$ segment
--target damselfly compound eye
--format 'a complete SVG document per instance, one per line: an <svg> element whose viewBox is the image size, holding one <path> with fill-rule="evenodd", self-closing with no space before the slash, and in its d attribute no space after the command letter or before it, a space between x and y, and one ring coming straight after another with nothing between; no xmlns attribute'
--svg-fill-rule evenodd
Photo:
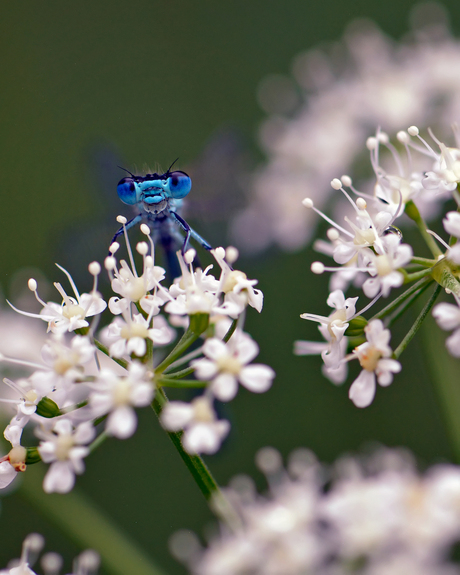
<svg viewBox="0 0 460 575"><path fill-rule="evenodd" d="M129 205L133 205L138 202L137 195L136 186L133 177L125 177L118 183L117 188L117 192L119 197L122 202Z"/></svg>
<svg viewBox="0 0 460 575"><path fill-rule="evenodd" d="M167 179L165 187L171 194L173 198L179 199L184 197L190 192L191 188L191 180L189 176L183 172L179 171L171 172Z"/></svg>

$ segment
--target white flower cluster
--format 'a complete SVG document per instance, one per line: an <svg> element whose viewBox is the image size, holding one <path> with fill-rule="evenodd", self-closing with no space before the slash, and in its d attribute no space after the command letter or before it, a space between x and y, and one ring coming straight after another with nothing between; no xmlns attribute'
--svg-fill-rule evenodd
<svg viewBox="0 0 460 575"><path fill-rule="evenodd" d="M292 65L292 76L272 76L262 82L259 101L269 115L261 127L259 140L268 157L268 162L253 174L249 206L233 221L234 238L247 250L260 251L274 243L287 250L294 250L305 245L314 233L316 227L312 212L301 212L297 205L307 194L323 210L331 200L326 183L338 174L354 172L365 178L359 170L362 142L375 125L382 125L393 137L400 126L414 123L425 129L430 126L446 138L452 118L458 118L460 113L460 76L451 72L460 67L460 41L450 35L441 4L425 3L416 7L413 13L411 33L400 44L384 35L372 21L361 20L351 23L346 30L343 38L328 45L315 47L297 56ZM434 214L434 208L431 204L426 212Z"/></svg>
<svg viewBox="0 0 460 575"><path fill-rule="evenodd" d="M74 487L75 475L84 472L84 458L108 436L124 439L133 435L137 426L136 409L152 404L166 430L180 433L184 449L191 454L217 452L231 425L226 421L219 421L213 407L215 400L229 401L235 397L239 383L253 392L262 393L270 387L274 376L273 370L265 365L250 364L258 353L258 345L242 330L247 305L262 311L263 294L253 287L257 282L231 266L239 256L234 248L217 248L211 252L220 269L219 277L212 276L211 267L193 269L194 251L190 250L183 258L178 252L182 273L169 288L164 285L165 270L154 264L154 247L148 226L142 225L141 229L151 243L141 242L135 247L142 258L142 274L138 274L128 239L129 264L115 257L120 244L114 243L104 263L115 295L109 299L108 306L97 289L97 280L102 267L94 261L88 268L95 280L91 292L80 294L70 274L64 269L73 292L71 297L58 282L54 284L62 298L62 304L42 301L38 294L36 281L30 278L28 286L43 307L39 314L15 310L24 315L41 319L48 324L48 336L42 348L42 364L0 354L0 362L33 370L29 377L3 380L14 396L2 400L16 411L3 434L11 444L10 452L0 459L0 488L6 487L27 464L42 461L50 466L44 480L44 491L66 493ZM204 388L204 393L189 403L177 401L169 403L162 388L169 386L179 388ZM29 422L39 440L37 447L21 446L22 431ZM112 322L100 332L101 343L94 338L100 315L107 308L113 314ZM165 348L177 337L173 324L186 331L173 350ZM200 347L190 348L200 337L204 340Z"/></svg>
<svg viewBox="0 0 460 575"><path fill-rule="evenodd" d="M302 448L292 453L287 470L283 468L280 454L272 448L264 448L257 455L258 466L267 475L269 490L264 496L258 493L251 479L245 476L236 477L225 492L235 515L231 528L222 524L220 533L213 536L204 550L190 532L179 532L171 539L171 548L176 557L187 563L192 575L344 575L350 573L369 575L421 574L426 575L459 574L459 568L447 560L451 546L460 540L460 468L452 465L437 465L421 476L406 454L397 451L381 450L365 461L349 458L341 460L331 471L319 465L311 453Z"/></svg>
<svg viewBox="0 0 460 575"><path fill-rule="evenodd" d="M339 267L326 267L320 262L312 263L312 271L317 274L332 271L331 290L327 303L336 310L327 317L306 313L301 318L317 322L325 343L296 341L295 353L299 355L321 354L324 363L323 374L336 384L342 384L347 376L347 363L352 359L358 359L363 369L350 387L349 396L358 407L366 407L373 401L377 382L382 386L388 386L393 381L393 375L402 369L397 359L422 322L417 323L394 353L389 346L391 325L431 284L440 286L454 298L454 303L441 303L434 308L433 314L441 328L455 331L447 340L447 347L452 355L460 358L460 253L458 241L460 237L460 217L458 212L448 211L443 221L447 236L446 240L428 230L419 210L422 203L451 199L460 207L460 141L458 129L454 124L454 133L457 140L455 148L440 142L429 129L434 146L420 136L418 127L413 126L397 134L397 146L392 144L387 134L378 129L375 137L368 138L367 143L375 178L370 194L359 192L353 185L351 178L347 175L332 180L331 187L341 192L351 206L353 214L345 216L345 226L340 225L317 209L310 198L303 200L303 205L319 214L332 226L327 233L328 241L316 241L315 246L317 250L332 257ZM403 216L409 216L417 225L432 257L415 257L411 246L403 243L401 231L394 224ZM405 292L367 320L362 316L381 298L389 298L393 289L412 284ZM345 299L344 291L351 285L361 289L367 298L374 298L361 311L356 312L357 297ZM381 163L385 151L393 157L393 167L385 169ZM422 170L414 170L414 157L419 165L424 161ZM437 292L429 306L433 305Z"/></svg>
<svg viewBox="0 0 460 575"><path fill-rule="evenodd" d="M20 559L11 561L6 569L0 569L0 575L36 575L36 573L31 567L36 561L44 546L44 540L43 536L37 533L31 533L24 540ZM94 550L87 550L82 552L79 556L74 559L72 572L68 575L97 575L100 563L99 555ZM41 556L40 565L44 575L59 575L63 565L63 559L58 553L49 552Z"/></svg>

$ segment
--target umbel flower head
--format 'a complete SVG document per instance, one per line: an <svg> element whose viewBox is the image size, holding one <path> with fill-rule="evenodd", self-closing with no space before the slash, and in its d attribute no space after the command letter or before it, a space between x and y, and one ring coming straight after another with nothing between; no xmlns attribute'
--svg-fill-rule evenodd
<svg viewBox="0 0 460 575"><path fill-rule="evenodd" d="M40 300L35 279L29 280L29 288L43 307L39 314L15 310L22 315L47 321L49 333L42 347L42 362L23 360L0 353L0 362L33 372L14 380L5 378L4 382L13 395L0 398L1 403L14 409L4 433L5 439L11 443L11 450L0 459L0 488L4 488L31 464L41 462L49 466L42 486L46 492L68 493L73 487L77 476L85 471L85 458L108 438L127 439L135 433L138 424L137 409L152 406L165 429L181 439L181 454L215 453L231 430L229 421L219 419L215 409L216 400L229 401L235 397L240 383L251 391L262 393L270 388L275 373L268 366L250 363L258 353L258 345L242 330L248 305L261 312L264 295L243 272L233 268L239 254L235 248L210 250L218 269L217 277L212 274L212 264L203 270L193 266L195 250L177 254L182 273L170 286L165 285L165 270L154 264L154 246L148 226L142 224L141 231L148 239L135 245L142 262L142 274L138 272L127 233L128 261L116 259L120 245L114 242L104 263L115 295L110 298L108 307L97 290L97 280L102 268L97 262L90 263L89 270L94 279L93 289L87 294L81 294L69 273L61 268L68 278L74 295L70 297L60 284L54 284L63 299L61 305ZM189 402L177 401L169 402L164 391L166 387L200 389L204 392ZM101 331L102 343L96 333L100 316L105 311L112 314L112 322ZM26 427L33 429L39 441L35 446L21 445L21 438L31 436L23 431ZM204 341L194 349L189 348L200 338ZM179 328L173 330L170 321ZM177 339L176 332L184 330Z"/></svg>
<svg viewBox="0 0 460 575"><path fill-rule="evenodd" d="M421 207L435 198L441 208L443 201L452 200L460 207L460 171L457 165L460 157L460 140L458 128L453 126L455 146L445 144L428 128L429 138L423 138L417 125L398 132L399 150L380 128L366 142L376 180L370 193L358 191L348 174L332 180L330 186L346 199L353 211L343 217L344 225L328 216L315 206L311 198L305 198L302 203L307 209L318 214L331 226L327 233L328 241L320 240L314 244L319 252L332 257L337 266L327 266L321 262L314 262L311 267L313 274L333 273L328 304L337 310L328 317L311 313L301 314L302 318L319 322L324 342L296 341L295 353L299 355L322 354L324 375L336 384L343 383L347 376L346 363L357 358L363 369L350 387L349 396L357 407L369 407L375 396L376 384L387 387L402 367L398 359L418 330L443 288L455 303L440 303L434 307L433 314L440 328L454 331L445 342L449 352L456 357L460 356L460 333L459 326L460 284L459 255L460 221L458 212L448 211L443 219L444 231L451 237L445 239L430 230L421 215ZM391 336L390 327L432 285L435 289L424 309L394 351L388 346ZM397 225L403 214L415 222L432 258L418 256L412 247L403 241L403 234ZM373 299L359 311L355 313L356 298L345 298L344 291L361 288L364 296ZM393 172L383 168L381 159L384 150L390 151L393 161ZM415 157L425 168L414 172ZM384 298L386 304L376 312L374 306ZM372 309L374 315L367 319L363 315ZM395 290L404 287L405 291L394 294Z"/></svg>

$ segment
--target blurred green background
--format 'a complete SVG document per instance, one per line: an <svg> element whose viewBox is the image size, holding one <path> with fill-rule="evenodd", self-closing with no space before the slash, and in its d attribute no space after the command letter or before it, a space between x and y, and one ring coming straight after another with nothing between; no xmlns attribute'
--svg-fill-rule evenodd
<svg viewBox="0 0 460 575"><path fill-rule="evenodd" d="M268 74L289 72L291 60L298 52L322 42L338 39L351 19L364 16L372 18L388 34L399 39L407 30L408 15L415 2L407 0L390 1L285 0L281 2L230 0L196 2L131 0L63 2L2 2L0 121L2 142L1 167L2 222L0 229L1 255L0 282L5 294L14 299L18 284L14 277L19 268L39 268L51 281L63 281L53 262L64 264L84 288L90 284L85 266L93 259L103 260L116 225L113 218L119 213L130 214L116 199L116 183L123 176L115 166L165 168L179 155L179 169L205 162L203 154L211 142L230 129L239 132L244 152L255 161L263 160L255 135L263 114L256 102L257 85ZM298 319L304 311L325 312L326 278L313 278L308 269L314 255L306 250L289 255L274 251L239 262L250 278L256 277L266 297L263 315L248 313L247 329L260 344L260 361L272 365L278 375L272 390L260 397L241 390L236 400L221 409L232 422L232 434L220 453L207 460L217 479L224 484L237 472L255 473L253 459L256 449L271 444L286 454L298 445L312 448L321 460L331 461L342 452L357 450L370 441L410 447L424 464L453 458L419 342L405 354L406 368L389 389L378 389L377 400L369 409L358 411L347 398L348 385L338 389L319 376L319 360L292 357L293 340L315 338L316 328ZM184 572L167 551L168 536L181 527L200 532L212 517L203 499L150 410L141 412L138 434L126 442L112 440L87 459L87 471L77 482L79 489L102 508L110 520L128 533L149 556L171 574ZM69 540L63 529L41 515L20 490L3 496L0 517L0 568L19 553L23 536L36 529L47 536L47 549L63 552L70 571L69 558L81 550L77 542ZM210 226L212 213L192 221L198 232L208 229L213 244L227 243L221 231ZM453 31L460 31L460 3L450 0L446 3ZM195 178L192 202L200 200L200 187Z"/></svg>

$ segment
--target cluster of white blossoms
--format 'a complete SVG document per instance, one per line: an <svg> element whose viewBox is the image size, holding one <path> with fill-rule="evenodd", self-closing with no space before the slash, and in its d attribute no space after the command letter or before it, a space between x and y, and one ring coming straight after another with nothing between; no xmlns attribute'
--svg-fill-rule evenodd
<svg viewBox="0 0 460 575"><path fill-rule="evenodd" d="M269 493L259 494L252 480L246 476L236 476L224 492L235 514L231 525L221 525L220 530L211 537L206 548L202 548L197 537L188 531L179 531L171 539L171 548L176 557L187 564L192 575L341 575L355 573L362 575L454 575L460 572L458 566L447 561L451 547L460 540L460 468L448 464L432 467L423 475L419 474L407 453L394 450L380 450L368 459L343 458L331 469L319 465L311 452L301 448L291 454L287 469L283 467L281 455L272 448L264 448L257 453L256 462L268 479Z"/></svg>
<svg viewBox="0 0 460 575"><path fill-rule="evenodd" d="M433 145L421 136L416 125L398 133L396 145L392 144L387 134L378 129L375 137L368 138L367 143L375 178L368 193L358 192L349 176L332 179L331 187L342 194L351 205L351 212L344 217L344 224L340 225L316 208L310 198L303 199L303 206L321 215L331 227L327 233L328 241L319 240L315 244L316 250L333 258L337 266L327 267L322 262L314 262L311 269L315 273L332 272L327 304L335 310L328 317L307 313L300 317L319 323L319 329L325 342L296 341L295 353L299 355L322 354L324 375L337 385L346 381L348 361L356 358L363 369L350 387L349 396L358 408L372 404L377 385L388 386L401 368L398 359L430 310L442 288L453 299L453 303L440 303L434 307L433 314L440 328L453 331L446 343L449 353L460 358L460 253L458 239L460 235L460 214L451 208L460 206L460 140L458 127L454 124L455 148L438 140L432 131L428 130ZM437 286L433 295L416 321L394 352L390 346L390 327L402 314L430 285ZM445 239L428 229L421 215L421 205L435 201L449 206L443 218ZM410 218L417 226L432 257L415 257L412 247L404 242L399 226L404 225ZM363 292L370 301L357 311L358 297L346 298L344 293L350 286ZM363 316L379 301L387 304L367 320ZM392 299L393 290L406 286L406 291ZM423 165L422 169L414 169L415 157L417 166Z"/></svg>
<svg viewBox="0 0 460 575"><path fill-rule="evenodd" d="M0 461L0 488L6 487L28 464L40 462L50 465L43 484L44 491L66 493L74 487L75 475L84 472L84 459L108 436L124 439L132 436L137 426L136 409L152 405L166 431L179 435L184 450L192 455L216 452L231 428L227 420L219 420L213 406L216 400L229 401L235 397L239 384L256 393L266 392L271 385L275 373L268 366L251 363L258 354L258 346L243 329L247 305L261 311L264 295L254 287L257 282L232 267L239 254L234 248L211 250L220 272L217 276L211 275L212 264L204 270L192 267L196 252L190 250L183 256L178 252L182 273L169 288L165 284L165 270L154 263L154 247L148 226L142 225L141 230L148 240L137 243L136 249L142 260L142 274L138 273L125 230L129 262L116 260L119 243L113 243L105 263L114 295L106 304L97 288L101 266L95 261L88 266L94 281L92 291L80 294L69 272L60 268L68 278L73 294L69 295L60 283L54 284L62 299L62 303L44 302L38 295L37 282L31 278L27 284L42 307L39 314L14 309L21 314L46 321L49 332L41 352L41 362L26 361L0 353L1 364L17 366L33 372L23 377L3 379L10 394L2 400L14 413L3 434L12 448ZM203 393L190 402L168 401L164 392L165 387L202 389ZM37 446L23 446L21 439L26 426L32 427L39 441ZM105 309L112 313L112 322L97 335L99 319ZM184 333L177 339L178 330Z"/></svg>
<svg viewBox="0 0 460 575"><path fill-rule="evenodd" d="M20 559L10 561L6 569L0 569L0 575L36 575L36 572L31 568L37 560L44 546L44 540L43 536L37 533L30 533L24 540ZM69 575L97 575L100 563L99 555L94 550L85 550L74 560L72 571ZM42 555L40 559L40 566L44 575L59 575L63 566L63 559L58 553L51 552Z"/></svg>
<svg viewBox="0 0 460 575"><path fill-rule="evenodd" d="M316 47L298 55L292 63L291 74L270 76L261 83L259 101L268 115L261 127L259 139L268 161L252 175L249 206L233 221L233 236L242 249L257 252L275 244L286 250L296 250L308 243L316 228L313 213L298 209L299 202L306 196L312 197L319 208L324 209L331 203L331 191L326 184L338 174L354 173L361 183L367 179L368 173L361 170L362 141L379 124L393 137L401 126L416 124L423 130L431 126L440 137L447 137L452 119L460 117L460 76L451 72L460 67L460 42L450 34L446 17L440 4L425 2L413 10L411 21L412 28L401 42L396 42L381 32L372 21L362 20L353 22L348 26L342 39ZM435 211L430 204L426 213Z"/></svg>

